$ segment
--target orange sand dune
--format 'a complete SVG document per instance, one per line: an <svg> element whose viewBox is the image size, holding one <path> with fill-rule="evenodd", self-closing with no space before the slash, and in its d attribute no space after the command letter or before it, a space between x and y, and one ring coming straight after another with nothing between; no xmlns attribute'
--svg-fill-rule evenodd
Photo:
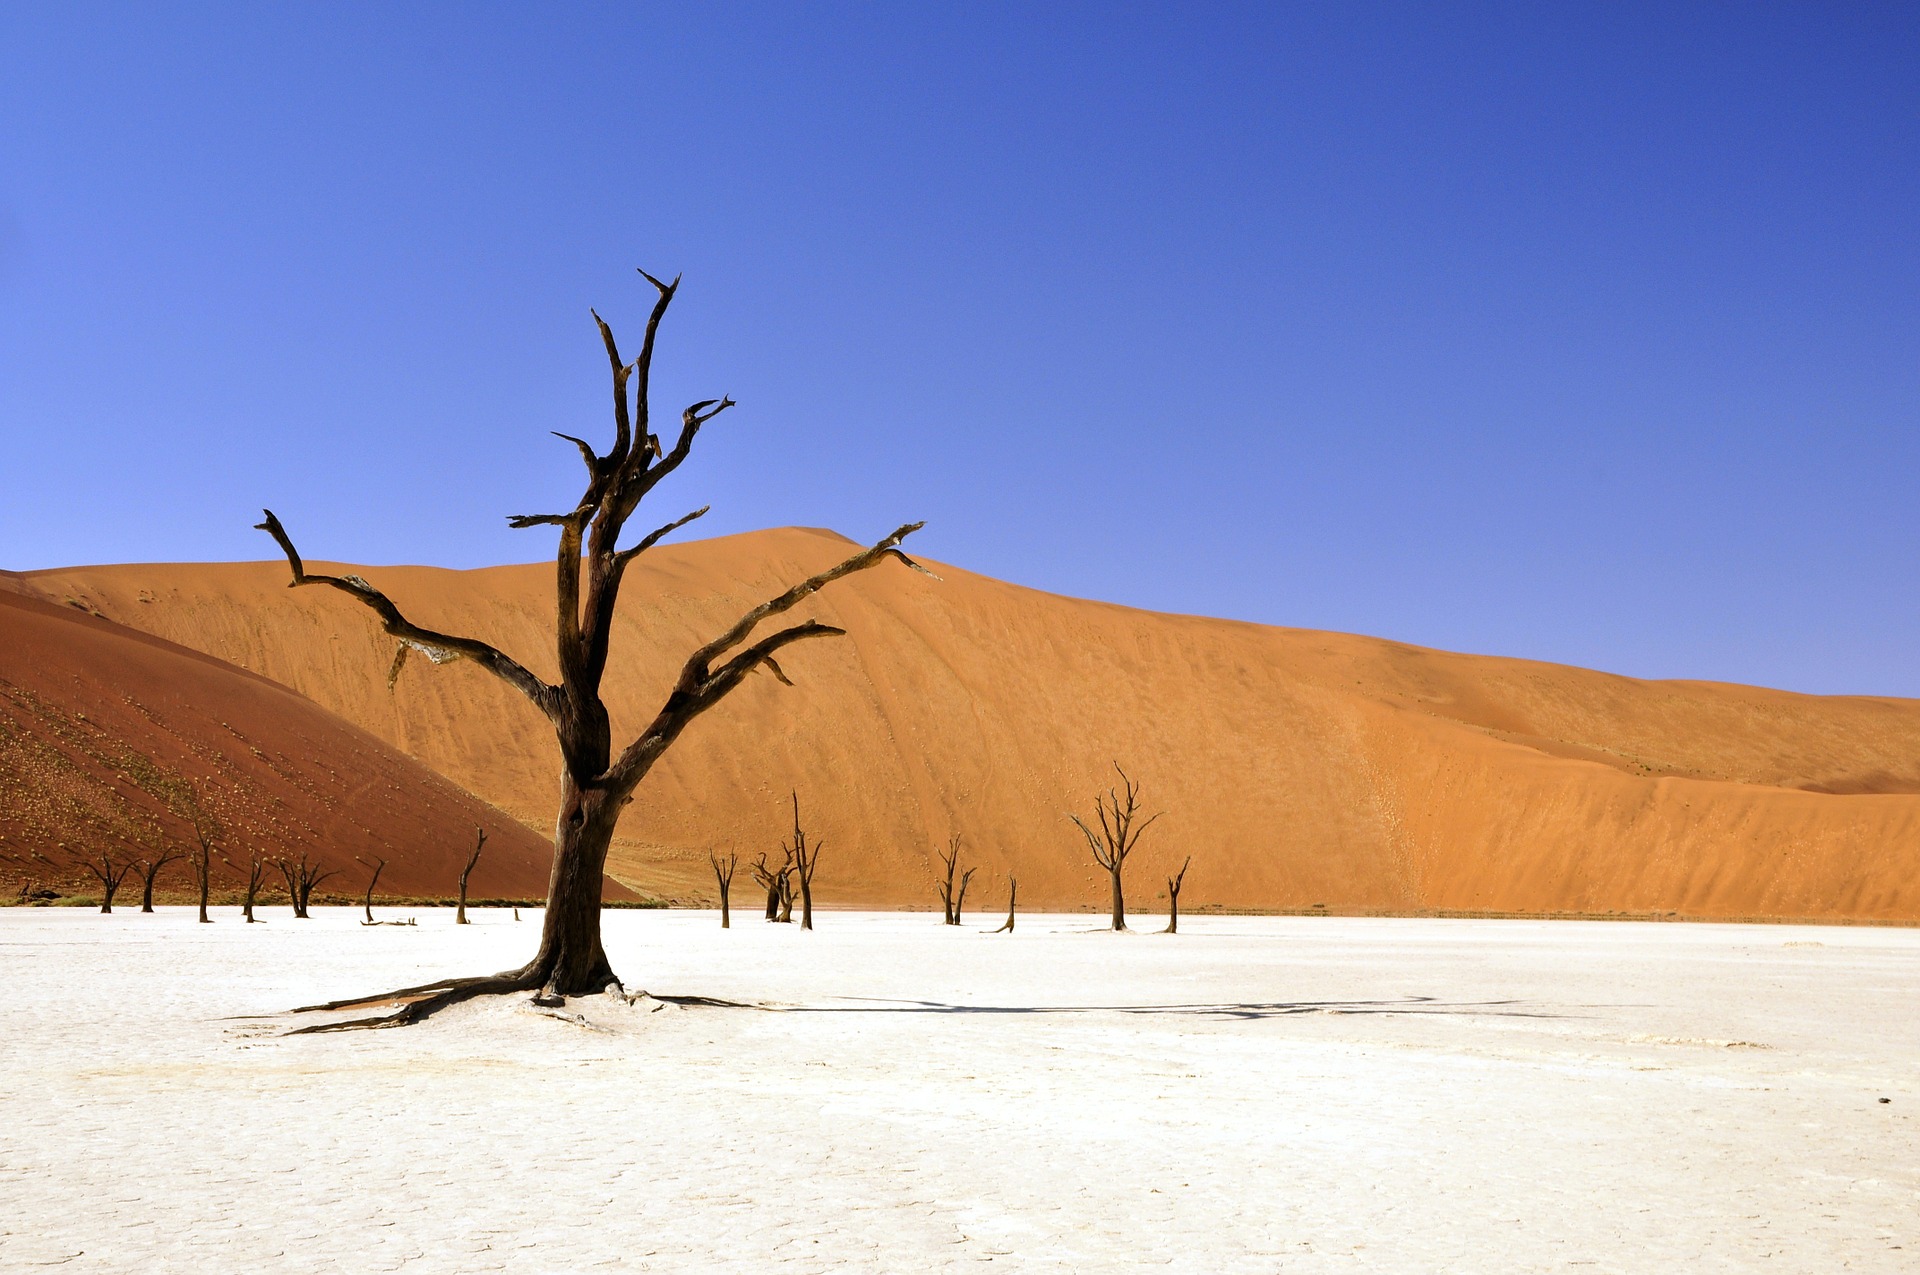
<svg viewBox="0 0 1920 1275"><path fill-rule="evenodd" d="M796 689L761 678L696 724L643 787L624 823L611 871L638 890L710 898L709 847L751 859L781 838L789 787L799 789L811 834L825 842L818 894L849 905L931 905L931 854L957 832L980 869L970 901L1003 907L1009 871L1033 906L1099 904L1103 889L1066 812L1087 810L1119 758L1165 817L1146 835L1131 875L1134 906L1154 908L1164 875L1191 853L1184 905L1920 919L1920 701L1809 696L1731 685L1645 681L1526 661L1442 653L1375 639L1150 613L1045 594L938 565L939 582L890 565L833 586L806 612L849 629L851 637L803 644L782 659ZM287 590L283 563L98 567L27 573L20 585L240 664L294 687L538 828L552 818L556 759L551 735L531 707L469 665L412 662L391 694L384 679L394 648L364 609L331 590ZM654 549L629 574L607 687L617 722L630 732L652 714L682 656L749 604L845 554L849 542L825 530L787 529ZM550 565L459 571L414 567L359 568L419 622L484 637L552 676Z"/></svg>
<svg viewBox="0 0 1920 1275"><path fill-rule="evenodd" d="M77 609L0 589L0 885L11 897L23 885L98 890L80 861L106 849L118 857L151 855L159 844L181 851L195 842L183 798L187 794L221 825L215 843L214 888L222 894L241 888L250 859L307 853L338 873L320 887L324 893L357 894L368 878L373 857L391 860L379 880L382 895L450 895L478 825L491 836L469 886L474 898L543 896L551 857L551 844L405 755L273 681ZM155 882L174 898L189 890L190 870L175 862ZM269 882L278 894L281 878L269 868Z"/></svg>

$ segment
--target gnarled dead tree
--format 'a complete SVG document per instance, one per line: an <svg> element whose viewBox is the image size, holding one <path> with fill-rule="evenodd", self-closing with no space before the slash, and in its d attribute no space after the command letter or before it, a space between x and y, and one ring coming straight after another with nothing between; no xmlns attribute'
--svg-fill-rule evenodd
<svg viewBox="0 0 1920 1275"><path fill-rule="evenodd" d="M199 923L210 923L211 919L208 914L210 887L212 845L221 832L218 823L190 797L185 803L197 844L188 853L189 862L194 873L198 890Z"/></svg>
<svg viewBox="0 0 1920 1275"><path fill-rule="evenodd" d="M812 900L811 887L820 849L820 844L810 844L801 826L796 790L792 796L794 826L792 842L785 847L797 881L802 908L801 929L812 930Z"/></svg>
<svg viewBox="0 0 1920 1275"><path fill-rule="evenodd" d="M717 879L720 900L721 928L730 928L730 886L738 861L737 853L731 852L724 863L718 859L716 852L710 851L710 861Z"/></svg>
<svg viewBox="0 0 1920 1275"><path fill-rule="evenodd" d="M1017 896L1017 879L1009 874L1009 909L1007 917L1002 926L997 928L993 933L1012 933L1015 928L1015 903Z"/></svg>
<svg viewBox="0 0 1920 1275"><path fill-rule="evenodd" d="M116 862L109 853L102 851L98 863L87 861L88 870L99 879L103 887L103 896L100 913L111 913L113 900L118 889L135 864L130 860Z"/></svg>
<svg viewBox="0 0 1920 1275"><path fill-rule="evenodd" d="M1191 855L1187 857L1178 873L1167 878L1167 885L1170 904L1169 920L1164 932L1170 934L1177 933L1178 919L1178 901L1180 890L1191 861Z"/></svg>
<svg viewBox="0 0 1920 1275"><path fill-rule="evenodd" d="M956 885L956 872L963 839L957 834L950 836L947 852L936 852L945 867L945 879L936 883L942 904L944 924L956 926L961 923L961 910L968 885L975 869L970 867L960 874Z"/></svg>
<svg viewBox="0 0 1920 1275"><path fill-rule="evenodd" d="M456 918L456 924L468 924L466 909L469 876L480 857L488 836L484 828L477 828L477 837L476 844L469 856L459 876L458 885L459 894Z"/></svg>
<svg viewBox="0 0 1920 1275"><path fill-rule="evenodd" d="M379 877L386 866L387 860L375 856L373 870L365 892L364 901L364 917L363 924L372 926L375 922L371 909L371 900Z"/></svg>
<svg viewBox="0 0 1920 1275"><path fill-rule="evenodd" d="M1159 813L1137 823L1139 786L1129 778L1116 761L1113 766L1123 782L1120 789L1110 788L1105 795L1096 797L1096 811L1100 830L1098 834L1076 814L1069 816L1085 837L1095 862L1110 873L1112 930L1126 930L1122 873L1125 861L1146 829L1160 817Z"/></svg>
<svg viewBox="0 0 1920 1275"><path fill-rule="evenodd" d="M286 882L294 916L299 919L309 919L309 903L314 890L326 879L337 874L332 869L324 869L317 861L310 861L308 854L303 852L298 862L294 863L282 858L276 864Z"/></svg>
<svg viewBox="0 0 1920 1275"><path fill-rule="evenodd" d="M152 899L155 879L159 870L169 863L181 859L180 853L175 850L162 848L158 853L144 858L140 862L143 878L141 913L150 913L154 911Z"/></svg>
<svg viewBox="0 0 1920 1275"><path fill-rule="evenodd" d="M255 923L254 908L266 873L267 865L256 850L251 855L243 906L243 918L246 923Z"/></svg>
<svg viewBox="0 0 1920 1275"><path fill-rule="evenodd" d="M667 535L707 512L703 508L666 523L624 548L619 545L629 519L645 498L686 460L701 429L735 404L727 397L700 401L683 410L677 436L669 447L650 428L649 383L657 330L679 287L642 273L658 292L636 358L626 360L608 324L595 315L612 373L614 438L603 455L583 439L561 435L578 450L586 469L585 489L570 509L511 517L510 526L556 528L556 640L559 681L550 684L488 642L426 628L409 620L387 595L359 576L308 573L286 529L270 510L259 527L275 538L289 562L293 586L322 585L342 592L375 612L386 632L399 640L390 681L414 650L438 662L466 658L524 695L551 723L563 763L553 861L540 946L526 965L499 974L455 979L307 1008L335 1009L405 1002L392 1014L306 1029L401 1025L419 1021L442 1007L479 995L531 989L541 1005L620 986L601 943L600 914L604 863L620 814L648 772L691 722L760 670L787 683L776 655L798 642L845 632L811 619L754 637L762 623L787 614L827 584L892 559L919 569L898 547L921 523L905 524L881 540L754 608L686 659L671 690L648 726L617 751L601 690L620 585L632 561Z"/></svg>

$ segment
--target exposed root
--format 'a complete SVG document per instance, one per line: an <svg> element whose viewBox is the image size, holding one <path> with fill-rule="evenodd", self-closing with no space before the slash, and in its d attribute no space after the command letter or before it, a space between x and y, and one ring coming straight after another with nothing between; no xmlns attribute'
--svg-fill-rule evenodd
<svg viewBox="0 0 1920 1275"><path fill-rule="evenodd" d="M393 1013L296 1028L286 1034L293 1035L409 1026L419 1023L440 1010L482 995L507 994L527 990L540 984L539 974L521 970L486 976L446 980L372 996L366 996L297 1008L294 1013L329 1012L385 1005L399 1005Z"/></svg>

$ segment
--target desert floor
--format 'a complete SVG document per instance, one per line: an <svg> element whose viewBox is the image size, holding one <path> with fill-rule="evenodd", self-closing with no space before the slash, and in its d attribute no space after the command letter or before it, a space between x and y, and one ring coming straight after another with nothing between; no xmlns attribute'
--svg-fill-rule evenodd
<svg viewBox="0 0 1920 1275"><path fill-rule="evenodd" d="M538 916L487 912L460 929L446 910L416 910L417 927L363 927L348 909L247 927L227 908L205 927L186 910L122 911L107 916L71 909L0 909L0 1269L203 1271L949 1270L1431 1271L1920 1270L1920 929L1194 917L1176 935L1098 933L1094 916L1024 916L1012 937L944 927L928 914L823 913L816 933L700 912L610 912L607 947L633 988L747 1002L753 1007L633 1007L594 997L574 1023L505 1000L458 1007L415 1029L285 1038L277 1010L313 1000L515 964L532 950Z"/></svg>

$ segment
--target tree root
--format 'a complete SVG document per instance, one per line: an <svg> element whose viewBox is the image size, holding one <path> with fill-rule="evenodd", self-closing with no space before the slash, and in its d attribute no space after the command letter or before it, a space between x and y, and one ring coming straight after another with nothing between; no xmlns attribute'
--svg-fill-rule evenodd
<svg viewBox="0 0 1920 1275"><path fill-rule="evenodd" d="M288 1035L310 1034L409 1026L419 1023L441 1010L479 996L520 992L540 987L542 979L537 971L519 970L492 975L445 980L370 996L364 996L296 1008L293 1013L330 1012L393 1004L400 1005L393 1013L337 1022L322 1023L291 1030ZM534 998L537 1004L546 999L545 995Z"/></svg>

